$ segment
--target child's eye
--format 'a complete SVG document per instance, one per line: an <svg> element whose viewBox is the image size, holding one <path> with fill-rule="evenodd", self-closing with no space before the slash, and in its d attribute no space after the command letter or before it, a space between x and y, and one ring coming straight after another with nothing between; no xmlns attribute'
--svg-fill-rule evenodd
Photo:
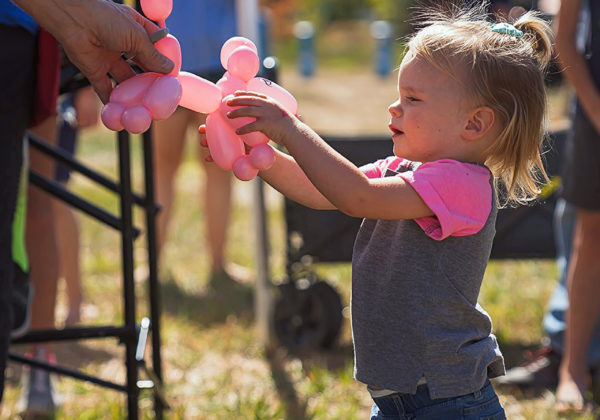
<svg viewBox="0 0 600 420"><path fill-rule="evenodd" d="M407 97L404 98L409 102L414 102L420 100L416 98L411 96L407 96Z"/></svg>

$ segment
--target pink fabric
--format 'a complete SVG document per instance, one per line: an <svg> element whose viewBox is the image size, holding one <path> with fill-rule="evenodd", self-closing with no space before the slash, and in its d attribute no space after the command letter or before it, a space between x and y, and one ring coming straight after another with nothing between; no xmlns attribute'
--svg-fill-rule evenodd
<svg viewBox="0 0 600 420"><path fill-rule="evenodd" d="M465 236L477 233L484 226L491 211L492 199L491 173L483 166L446 159L422 164L417 170L401 172L404 168L410 167L411 162L397 157L389 157L371 164L366 165L360 168L369 178L376 178L383 177L388 169L394 171L407 182L411 185L436 216L414 219L428 236L435 240L442 240L450 236Z"/></svg>

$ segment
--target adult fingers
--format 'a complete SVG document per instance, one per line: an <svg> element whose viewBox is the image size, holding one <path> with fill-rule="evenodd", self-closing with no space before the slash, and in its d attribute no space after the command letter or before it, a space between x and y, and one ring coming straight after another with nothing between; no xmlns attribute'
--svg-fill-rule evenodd
<svg viewBox="0 0 600 420"><path fill-rule="evenodd" d="M95 73L97 74L92 74L86 75L90 83L102 102L105 104L109 101L110 94L113 88L112 83L106 74Z"/></svg>
<svg viewBox="0 0 600 420"><path fill-rule="evenodd" d="M157 26L131 8L128 8L130 14L141 27L140 30L136 30L133 38L130 53L134 54L136 62L147 71L151 71L168 74L173 68L173 62L159 52L149 39L148 35L159 30Z"/></svg>
<svg viewBox="0 0 600 420"><path fill-rule="evenodd" d="M109 72L114 79L119 83L135 75L135 72L126 62L119 58L113 62L110 68L109 67Z"/></svg>
<svg viewBox="0 0 600 420"><path fill-rule="evenodd" d="M133 19L142 26L148 35L153 33L160 29L158 26L151 21L140 14L134 9L129 7L128 12Z"/></svg>

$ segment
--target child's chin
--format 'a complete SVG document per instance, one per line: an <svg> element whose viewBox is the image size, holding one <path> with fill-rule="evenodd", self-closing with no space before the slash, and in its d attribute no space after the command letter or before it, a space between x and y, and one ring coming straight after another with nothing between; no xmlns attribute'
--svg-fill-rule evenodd
<svg viewBox="0 0 600 420"><path fill-rule="evenodd" d="M402 158L407 159L406 154L407 153L403 153L402 149L396 145L394 145L393 150L393 154L398 157Z"/></svg>

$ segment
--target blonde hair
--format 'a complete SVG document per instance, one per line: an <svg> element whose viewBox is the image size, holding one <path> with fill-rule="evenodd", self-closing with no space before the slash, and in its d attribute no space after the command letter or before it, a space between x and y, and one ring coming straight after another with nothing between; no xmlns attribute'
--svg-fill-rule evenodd
<svg viewBox="0 0 600 420"><path fill-rule="evenodd" d="M485 163L493 173L496 186L503 189L501 204L524 203L534 198L539 192L539 184L548 181L541 159L540 152L545 135L546 119L546 96L544 84L544 73L552 54L550 26L534 12L526 12L512 24L523 33L522 37L492 31L486 10L488 1L475 6L464 8L451 4L449 9L427 9L418 15L425 26L414 34L408 41L408 52L414 56L420 57L449 74L465 87L469 97L479 106L490 106L501 125L501 133L489 148Z"/></svg>

